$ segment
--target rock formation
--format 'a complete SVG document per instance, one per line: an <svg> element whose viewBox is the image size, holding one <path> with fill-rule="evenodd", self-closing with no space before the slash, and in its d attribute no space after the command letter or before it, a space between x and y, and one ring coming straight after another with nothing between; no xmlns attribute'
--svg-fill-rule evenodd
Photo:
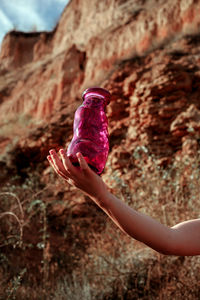
<svg viewBox="0 0 200 300"><path fill-rule="evenodd" d="M111 145L116 147L120 159L123 147L130 153L137 145L146 146L154 153L160 157L169 157L182 148L182 139L189 136L198 140L199 89L198 85L200 57L198 53L199 49L200 5L199 1L189 1L185 0L169 1L116 1L111 0L106 2L93 1L89 6L86 1L78 1L74 0L69 3L63 13L54 31L50 33L25 33L13 31L7 34L3 41L0 58L1 63L0 90L1 99L0 103L1 123L0 142L2 155L8 152L14 147L18 149L17 153L21 151L26 156L25 152L32 156L34 152L38 152L36 161L43 160L49 148L62 144L68 141L72 132L73 113L80 102L81 93L87 87L97 85L109 88L113 97L108 113L110 127Z"/></svg>
<svg viewBox="0 0 200 300"><path fill-rule="evenodd" d="M135 150L147 154L144 158L147 169L152 166L147 156L155 158L159 166L167 166L172 159L193 158L199 150L200 136L200 1L192 0L110 0L102 1L70 0L53 32L41 32L27 33L12 31L5 36L1 47L0 62L0 187L10 180L11 174L20 176L19 185L36 169L43 188L49 180L50 170L46 157L50 148L66 147L72 136L72 127L75 109L81 104L81 95L84 89L93 86L106 87L112 93L112 99L107 108L110 138L110 152L106 169L103 175L111 187L112 174L117 171L125 192L127 181L131 187L139 158L134 156ZM44 200L54 198L64 200L69 196L82 204L70 212L74 217L92 214L92 209L84 206L83 195L78 197L75 191L68 187L63 188L56 177L53 188ZM65 213L69 208L63 200L63 204L58 204L51 208L48 216L58 228L64 228L67 221ZM65 253L70 245L65 243L62 236L50 229L52 235L51 246L56 252L58 243ZM102 230L104 223L95 219L96 229ZM29 240L32 233L30 227L24 237ZM32 238L36 240L37 232L37 225ZM83 223L86 229L90 221ZM80 234L82 243L86 238ZM77 221L75 228L80 227ZM37 261L34 268L38 268Z"/></svg>

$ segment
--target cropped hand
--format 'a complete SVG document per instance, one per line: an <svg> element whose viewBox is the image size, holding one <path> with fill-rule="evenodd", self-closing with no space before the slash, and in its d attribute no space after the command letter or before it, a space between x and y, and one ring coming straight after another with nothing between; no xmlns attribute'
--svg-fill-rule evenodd
<svg viewBox="0 0 200 300"><path fill-rule="evenodd" d="M50 155L46 157L56 173L65 180L71 185L76 187L81 190L86 194L91 197L99 200L104 198L107 191L107 187L103 181L100 176L98 176L95 172L91 170L81 153L77 153L77 158L80 164L80 168L75 167L71 162L64 149L59 150L60 158L54 149L49 151Z"/></svg>

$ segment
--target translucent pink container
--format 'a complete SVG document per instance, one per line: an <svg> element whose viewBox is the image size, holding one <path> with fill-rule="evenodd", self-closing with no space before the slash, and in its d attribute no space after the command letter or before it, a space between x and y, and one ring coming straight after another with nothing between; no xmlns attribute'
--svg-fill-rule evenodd
<svg viewBox="0 0 200 300"><path fill-rule="evenodd" d="M85 89L82 95L83 100L83 104L79 106L75 113L73 129L73 137L69 145L67 150L67 154L74 165L77 166L79 165L76 155L76 153L81 152L88 164L97 174L101 174L105 166L107 159L109 150L108 131L108 121L105 112L105 107L109 104L111 96L109 92L102 88L96 87Z"/></svg>

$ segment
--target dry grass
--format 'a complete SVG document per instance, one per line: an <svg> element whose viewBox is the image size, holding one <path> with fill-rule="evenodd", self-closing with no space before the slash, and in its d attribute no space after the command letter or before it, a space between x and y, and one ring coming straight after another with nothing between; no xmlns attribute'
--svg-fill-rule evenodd
<svg viewBox="0 0 200 300"><path fill-rule="evenodd" d="M65 198L66 187L63 186L63 191L58 193L52 201L52 192L56 185L51 185L43 191L35 188L35 183L31 181L17 189L21 191L20 196L12 193L16 188L10 187L10 192L2 191L1 210L1 220L8 218L4 227L4 243L9 241L8 246L2 247L0 279L4 291L0 297L4 299L89 299L109 300L126 299L199 299L200 291L200 257L173 257L161 255L125 235L101 212L93 206L87 210L86 215L78 217L74 216L74 206L67 202L59 202ZM119 171L112 171L112 189L115 193L131 206L152 216L163 223L170 226L187 219L199 217L200 206L199 193L199 157L182 161L175 161L169 166L165 168L160 167L158 161L144 149L140 149L132 155L135 166L134 170L130 170L128 175L121 176ZM31 268L31 256L24 265L23 255L28 255L38 252L37 268ZM64 213L52 221L49 206L62 208ZM38 239L34 238L28 242L26 230L27 226L34 234L38 233ZM17 270L12 269L13 258L17 255L21 255L21 264L19 261ZM59 235L62 239L64 250L55 247L55 241ZM10 218L5 212L12 212L17 217ZM16 238L8 239L10 234L15 234ZM24 236L20 230L20 224L25 232ZM51 195L51 204L47 201L50 193ZM51 184L55 182L54 176ZM34 280L36 276L40 281ZM60 199L60 194L65 195ZM21 238L23 242L19 245ZM36 270L40 271L37 275Z"/></svg>

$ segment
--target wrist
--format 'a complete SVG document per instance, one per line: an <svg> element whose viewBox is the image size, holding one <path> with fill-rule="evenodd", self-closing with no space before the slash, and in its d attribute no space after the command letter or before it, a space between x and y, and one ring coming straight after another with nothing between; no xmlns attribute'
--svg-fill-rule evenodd
<svg viewBox="0 0 200 300"><path fill-rule="evenodd" d="M96 196L94 200L98 205L100 207L104 210L107 210L109 206L111 195L111 193L107 190L106 190L102 192Z"/></svg>

